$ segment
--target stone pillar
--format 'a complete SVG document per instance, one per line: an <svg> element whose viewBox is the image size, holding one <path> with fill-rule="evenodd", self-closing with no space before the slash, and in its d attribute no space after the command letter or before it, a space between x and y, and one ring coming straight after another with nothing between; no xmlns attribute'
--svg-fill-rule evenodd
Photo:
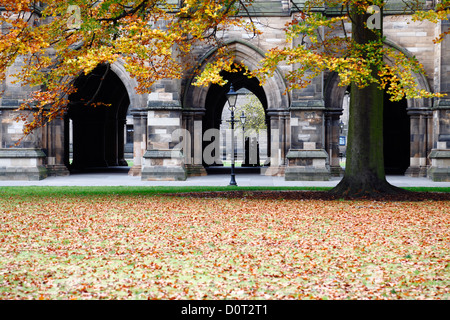
<svg viewBox="0 0 450 320"><path fill-rule="evenodd" d="M165 79L157 82L152 88L152 92L149 94L147 106L148 110L147 126L147 149L144 155L144 160L141 177L142 180L185 180L187 176L183 150L183 136L187 136L182 129L182 107L180 99L181 84L179 79Z"/></svg>
<svg viewBox="0 0 450 320"><path fill-rule="evenodd" d="M267 115L269 119L270 126L269 127L269 136L268 147L270 151L270 166L261 168L261 174L271 176L282 176L285 174L286 158L287 151L289 148L289 140L287 136L290 131L289 127L289 114L287 110L283 109L275 110L272 109L267 111Z"/></svg>
<svg viewBox="0 0 450 320"><path fill-rule="evenodd" d="M325 110L323 101L319 100L304 101L297 101L292 103L290 124L291 128L291 148L287 156L288 160L285 175L285 180L289 181L300 180L320 180L325 181L330 179L330 168L328 159L328 155L325 149Z"/></svg>
<svg viewBox="0 0 450 320"><path fill-rule="evenodd" d="M184 157L182 151L182 137L181 132L176 130L181 129L182 111L180 105L168 105L158 108L149 106L148 117L148 139L147 150L144 156L141 179L146 181L155 180L185 180L187 176L184 161Z"/></svg>
<svg viewBox="0 0 450 320"><path fill-rule="evenodd" d="M44 162L48 172L48 176L66 176L70 174L70 173L65 163L65 132L66 128L64 119L55 119L43 128L43 144L44 152L48 155Z"/></svg>
<svg viewBox="0 0 450 320"><path fill-rule="evenodd" d="M433 111L429 110L426 115L427 131L426 154L427 155L426 159L427 167L427 171L429 167L430 169L431 164L431 160L428 156L430 153L433 148L433 132L434 128L433 125ZM424 174L425 178L427 176L427 172L425 172Z"/></svg>
<svg viewBox="0 0 450 320"><path fill-rule="evenodd" d="M420 177L420 133L419 128L420 118L420 114L416 112L408 111L408 113L410 116L410 133L411 137L410 148L410 167L406 170L405 175L413 177Z"/></svg>
<svg viewBox="0 0 450 320"><path fill-rule="evenodd" d="M429 178L435 181L450 181L450 92L450 39L445 36L443 41L437 45L437 56L440 58L436 61L435 78L435 91L447 94L447 96L434 102L433 111L433 142L432 149L429 155L431 161L431 165L427 173ZM437 28L438 33L450 31L450 22L446 20L442 20L437 24Z"/></svg>
<svg viewBox="0 0 450 320"><path fill-rule="evenodd" d="M133 138L133 167L129 171L129 175L136 176L140 176L142 171L143 157L146 151L147 147L147 119L148 109L132 109L131 113L133 117L133 131L134 129Z"/></svg>
<svg viewBox="0 0 450 320"><path fill-rule="evenodd" d="M430 122L432 112L430 109L422 108L412 108L407 110L410 117L410 134L411 138L410 149L410 166L405 173L405 175L413 177L426 177L429 163L427 158L431 149L430 140L431 142L431 135L430 129L432 129L432 125Z"/></svg>
<svg viewBox="0 0 450 320"><path fill-rule="evenodd" d="M340 117L342 114L342 109L327 109L325 116L325 127L326 131L325 140L325 149L329 155L329 159L330 170L331 176L335 176L337 177L342 176L344 171L340 165L340 159L339 155L340 151L339 148L340 126L339 128Z"/></svg>
<svg viewBox="0 0 450 320"><path fill-rule="evenodd" d="M421 171L420 169L419 175L425 175L427 163L426 159L427 157L427 152L426 148L427 144L427 121L426 117L422 114L419 119L419 132L420 136L419 145L420 150L419 151L419 164Z"/></svg>
<svg viewBox="0 0 450 320"><path fill-rule="evenodd" d="M292 90L290 110L290 139L291 137L290 149L287 155L288 162L285 174L285 180L289 181L298 180L329 180L330 176L330 167L325 142L325 110L323 74L319 74L311 78L309 85L304 88ZM293 41L293 45L300 45L305 39L299 37ZM319 28L318 32L325 36L323 28ZM293 69L301 67L298 63L293 65ZM311 73L307 71L305 77L311 76ZM302 45L309 45L305 43Z"/></svg>
<svg viewBox="0 0 450 320"><path fill-rule="evenodd" d="M285 110L284 109L280 116L280 125L281 129L280 131L282 135L281 144L282 142L281 149L281 158L285 160L284 161L283 163L285 167L287 163L287 155L290 149L291 141L291 134L290 119L290 115L289 111Z"/></svg>
<svg viewBox="0 0 450 320"><path fill-rule="evenodd" d="M434 123L435 137L436 141L429 155L431 162L431 166L428 170L428 177L434 181L450 181L450 100L441 101L434 111Z"/></svg>
<svg viewBox="0 0 450 320"><path fill-rule="evenodd" d="M188 176L206 176L207 174L206 170L203 164L203 138L202 119L205 114L205 109L193 109L189 110L183 111L183 123L182 127L186 129L186 133L189 137L190 145L184 145L184 147L190 149L183 152L185 160L186 171ZM219 153L217 156L220 157Z"/></svg>
<svg viewBox="0 0 450 320"><path fill-rule="evenodd" d="M3 127L1 119L2 119L2 115L3 113L1 109L0 112L0 147L1 149L4 145L3 134Z"/></svg>

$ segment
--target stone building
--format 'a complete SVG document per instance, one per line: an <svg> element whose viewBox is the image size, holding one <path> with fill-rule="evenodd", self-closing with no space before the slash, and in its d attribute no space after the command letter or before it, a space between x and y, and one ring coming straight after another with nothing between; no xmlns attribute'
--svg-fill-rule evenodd
<svg viewBox="0 0 450 320"><path fill-rule="evenodd" d="M155 84L151 93L146 95L135 93L136 82L127 73L119 60L111 66L97 100L112 104L109 108L82 108L73 101L64 119L56 120L35 132L18 146L14 146L22 134L22 123L14 121L17 108L30 90L12 82L11 76L0 86L3 91L0 101L0 179L17 179L32 180L43 179L50 175L67 175L76 168L102 167L126 165L124 158L124 132L126 117L132 116L134 129L133 142L133 166L128 174L141 176L143 180L182 180L191 175L206 174L204 152L210 152L216 140L204 134L210 129L218 129L230 84L237 90L244 88L256 95L263 105L266 114L270 164L261 170L262 174L284 176L286 180L326 180L343 172L339 164L339 137L346 129L340 127L347 87L339 87L337 74L327 73L314 79L311 85L302 90L295 90L286 94L285 74L293 67L280 65L275 74L262 85L257 78L248 78L242 73L223 73L229 83L225 86L194 87L190 77L181 80L167 79ZM403 174L416 177L428 177L436 181L450 181L450 98L438 99L409 99L394 103L386 100L385 109L385 164L388 174ZM413 22L394 1L384 11L384 26L385 44L416 58L424 65L426 74L413 74L419 88L435 92L450 93L450 61L449 38L436 45L431 41L441 32L448 30L448 23ZM301 1L257 1L251 10L252 18L264 32L256 37L237 30L225 34L225 40L229 50L235 53L236 61L253 70L268 49L285 44L284 25L291 20ZM89 95L98 85L98 77L79 77L77 98ZM214 48L199 47L193 54L203 66L214 58ZM73 162L69 158L69 136L73 137ZM7 73L13 74L22 62L18 61ZM322 14L334 14L329 8L321 8ZM92 73L102 73L105 66L99 66Z"/></svg>

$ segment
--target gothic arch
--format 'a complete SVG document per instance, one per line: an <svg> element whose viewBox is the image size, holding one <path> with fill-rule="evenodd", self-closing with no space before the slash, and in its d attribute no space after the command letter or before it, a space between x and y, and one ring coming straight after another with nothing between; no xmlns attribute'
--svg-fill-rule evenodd
<svg viewBox="0 0 450 320"><path fill-rule="evenodd" d="M267 101L267 110L288 109L290 103L290 99L289 95L285 94L286 90L286 85L284 79L278 69L273 76L267 79L262 88L265 93ZM259 62L264 58L264 53L258 48L242 40L234 40L227 43L226 45L231 51L235 53L235 62L247 66L250 71L255 70L258 66ZM192 77L188 82L185 92L183 102L183 107L186 109L203 109L205 106L206 98L210 87L196 87L192 85L193 79ZM201 60L201 70L205 67L207 63L213 60L216 50L210 50Z"/></svg>
<svg viewBox="0 0 450 320"><path fill-rule="evenodd" d="M130 103L130 109L143 108L147 107L147 100L146 95L137 93L136 88L138 85L136 79L132 78L126 70L124 66L124 60L119 59L111 65L111 69L119 78L122 82L126 89L129 97Z"/></svg>
<svg viewBox="0 0 450 320"><path fill-rule="evenodd" d="M279 70L276 70L273 76L267 79L263 85L257 78L248 78L243 72L231 73L223 72L223 77L229 81L224 87L214 84L203 87L197 87L192 85L194 77L188 79L184 92L182 103L184 111L184 126L190 132L194 132L194 125L195 121L201 121L202 125L202 132L212 128L218 129L220 125L220 116L226 101L226 95L232 82L236 91L242 88L247 89L257 96L261 102L266 113L266 120L268 127L267 133L268 137L268 156L272 151L270 145L271 129L277 129L285 124L285 113L288 112L290 104L290 95L286 94L287 88L284 78ZM247 42L240 40L232 40L225 44L228 50L234 53L234 63L244 65L251 71L256 70L259 66L260 61L264 58L264 52L259 48ZM200 61L200 70L204 69L207 63L215 60L216 48L206 53ZM286 147L287 136L282 136L279 145ZM284 156L283 152L279 153Z"/></svg>

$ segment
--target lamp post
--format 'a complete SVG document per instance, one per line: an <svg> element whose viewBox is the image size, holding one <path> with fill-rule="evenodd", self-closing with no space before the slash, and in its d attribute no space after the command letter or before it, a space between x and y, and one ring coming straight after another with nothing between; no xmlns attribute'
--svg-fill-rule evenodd
<svg viewBox="0 0 450 320"><path fill-rule="evenodd" d="M242 111L242 113L240 117L241 125L242 123L243 137L243 156L242 158L244 163L245 161L245 129L246 117L244 111Z"/></svg>
<svg viewBox="0 0 450 320"><path fill-rule="evenodd" d="M234 138L234 122L235 124L234 116L234 112L236 108L237 95L239 95L234 90L233 86L231 83L229 92L227 93L227 97L229 105L229 109L231 112L231 120L227 120L231 123L231 135L232 141L231 145L232 149L231 168L231 178L229 186L230 185L237 186L237 184L235 180L235 159Z"/></svg>
<svg viewBox="0 0 450 320"><path fill-rule="evenodd" d="M342 143L341 139L343 138L342 136L344 128L344 124L342 120L341 120L339 124L340 132L339 143L339 151L340 163L342 160L343 156L343 152L341 152L341 148L340 146L342 145L346 145Z"/></svg>

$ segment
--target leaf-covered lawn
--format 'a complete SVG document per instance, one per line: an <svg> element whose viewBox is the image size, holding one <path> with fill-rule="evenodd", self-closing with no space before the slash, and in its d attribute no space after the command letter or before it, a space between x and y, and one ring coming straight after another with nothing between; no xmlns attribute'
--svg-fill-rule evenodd
<svg viewBox="0 0 450 320"><path fill-rule="evenodd" d="M450 200L400 201L346 200L324 200L317 198L291 199L280 193L275 197L244 192L230 197L156 195L92 195L56 197L30 196L0 198L0 299L450 299Z"/></svg>

